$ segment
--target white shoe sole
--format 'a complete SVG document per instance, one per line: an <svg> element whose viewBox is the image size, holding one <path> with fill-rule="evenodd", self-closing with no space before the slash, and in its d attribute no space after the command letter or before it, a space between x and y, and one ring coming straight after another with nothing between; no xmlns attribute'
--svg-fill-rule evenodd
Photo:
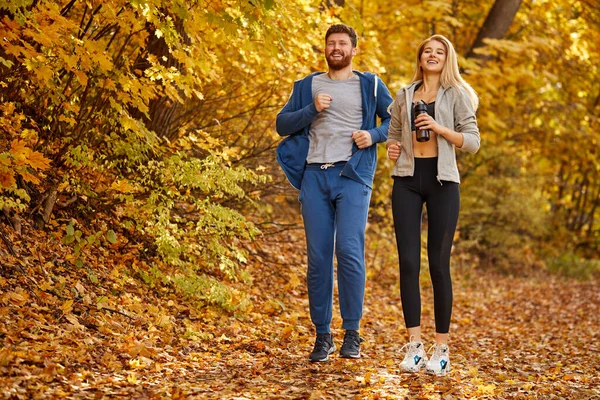
<svg viewBox="0 0 600 400"><path fill-rule="evenodd" d="M402 372L409 373L418 373L423 369L425 369L426 363L426 359L425 361L418 365L413 367L403 367L401 366L399 367Z"/></svg>
<svg viewBox="0 0 600 400"><path fill-rule="evenodd" d="M427 374L438 376L446 376L450 371L450 367L449 367L445 369L438 372L439 371L436 371L429 369L426 368L425 371Z"/></svg>

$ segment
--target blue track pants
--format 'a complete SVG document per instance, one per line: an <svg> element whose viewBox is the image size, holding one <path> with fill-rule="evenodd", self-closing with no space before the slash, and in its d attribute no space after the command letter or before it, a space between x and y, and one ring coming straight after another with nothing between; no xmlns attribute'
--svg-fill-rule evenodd
<svg viewBox="0 0 600 400"><path fill-rule="evenodd" d="M337 259L337 272L340 310L343 321L342 328L348 330L359 330L362 313L366 278L364 257L365 231L371 194L371 187L341 176L342 165L321 169L320 165L310 164L306 169L303 179L299 198L301 205L306 237L308 258L307 281L311 319L316 328L317 334L329 333L332 317L334 278L334 253Z"/></svg>

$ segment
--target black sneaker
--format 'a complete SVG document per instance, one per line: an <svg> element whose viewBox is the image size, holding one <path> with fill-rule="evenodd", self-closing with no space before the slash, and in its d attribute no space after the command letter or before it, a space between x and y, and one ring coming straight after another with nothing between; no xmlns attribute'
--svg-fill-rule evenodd
<svg viewBox="0 0 600 400"><path fill-rule="evenodd" d="M323 362L328 360L329 355L336 351L336 347L333 341L333 336L329 333L325 334L318 334L316 338L315 344L312 352L309 358L311 362Z"/></svg>
<svg viewBox="0 0 600 400"><path fill-rule="evenodd" d="M344 337L343 344L340 350L340 356L343 358L352 358L356 359L360 358L360 344L363 340L359 335L358 331L352 330L347 330Z"/></svg>

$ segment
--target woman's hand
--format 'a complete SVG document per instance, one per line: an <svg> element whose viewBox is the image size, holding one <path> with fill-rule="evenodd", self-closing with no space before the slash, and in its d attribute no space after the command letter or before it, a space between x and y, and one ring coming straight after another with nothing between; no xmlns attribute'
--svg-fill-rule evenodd
<svg viewBox="0 0 600 400"><path fill-rule="evenodd" d="M425 129L435 133L459 148L463 147L464 139L463 134L461 133L445 127L437 123L430 115L426 114L420 114L415 120L415 125L421 129Z"/></svg>
<svg viewBox="0 0 600 400"><path fill-rule="evenodd" d="M415 120L415 125L422 130L428 130L434 132L439 135L444 136L445 128L439 124L428 114L423 113L417 116Z"/></svg>
<svg viewBox="0 0 600 400"><path fill-rule="evenodd" d="M390 160L395 162L398 158L401 152L401 148L402 148L401 144L399 142L395 142L390 144L387 148L387 155Z"/></svg>

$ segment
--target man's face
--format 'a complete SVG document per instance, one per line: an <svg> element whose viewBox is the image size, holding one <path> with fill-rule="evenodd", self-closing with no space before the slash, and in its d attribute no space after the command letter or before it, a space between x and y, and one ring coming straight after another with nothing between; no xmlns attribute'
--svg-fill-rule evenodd
<svg viewBox="0 0 600 400"><path fill-rule="evenodd" d="M352 47L352 43L349 35L345 33L333 33L327 37L325 54L327 63L331 70L340 70L350 65L357 49Z"/></svg>

